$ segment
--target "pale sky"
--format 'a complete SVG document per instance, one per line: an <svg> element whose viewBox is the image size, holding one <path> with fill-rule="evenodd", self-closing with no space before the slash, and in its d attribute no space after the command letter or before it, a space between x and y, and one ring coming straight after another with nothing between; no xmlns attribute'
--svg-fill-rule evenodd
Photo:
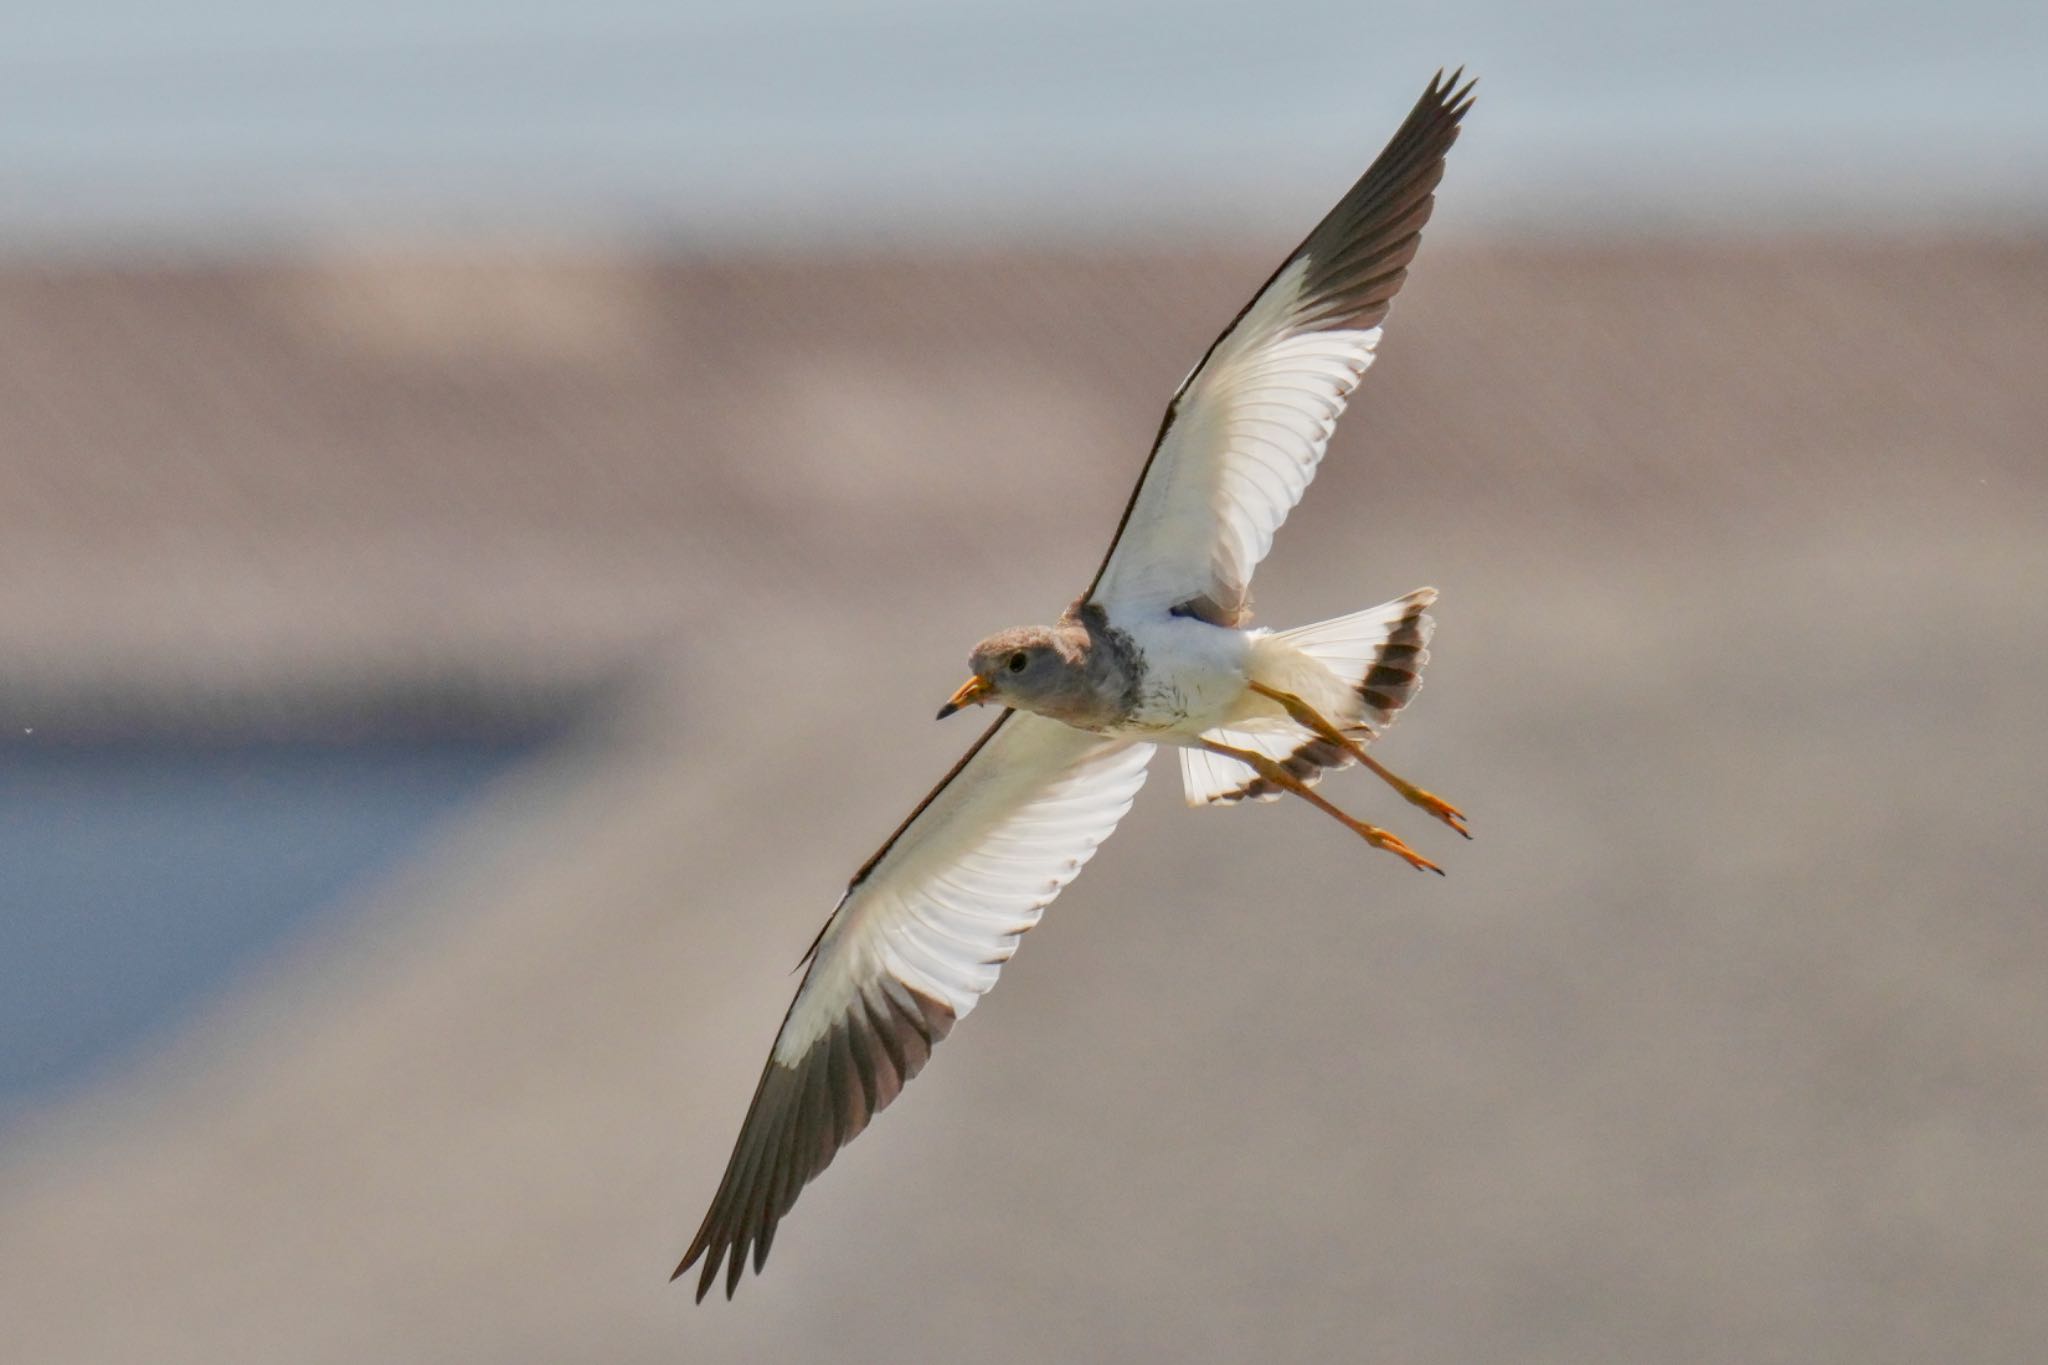
<svg viewBox="0 0 2048 1365"><path fill-rule="evenodd" d="M1271 4L794 0L776 6L641 0L522 4L501 0L365 0L347 5L216 0L32 6L11 0L0 65L0 247L261 243L350 232L638 233L690 243L1001 233L1225 235L1299 221L1364 166L1437 65L1464 62L1483 77L1482 99L1459 153L1461 231L1542 225L1825 226L1842 220L1910 230L1963 220L2029 224L2048 217L2048 6L1980 0L1951 5L1786 0L1691 6L1493 1L1444 6L1291 0Z"/></svg>

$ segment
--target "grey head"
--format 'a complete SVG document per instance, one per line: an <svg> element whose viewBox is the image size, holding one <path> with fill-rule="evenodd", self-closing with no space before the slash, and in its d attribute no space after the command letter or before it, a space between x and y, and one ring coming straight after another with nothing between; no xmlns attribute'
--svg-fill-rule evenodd
<svg viewBox="0 0 2048 1365"><path fill-rule="evenodd" d="M1129 709L1124 699L1129 686L1118 661L1082 620L1070 618L1055 626L1023 626L997 632L976 645L970 656L971 676L938 712L940 720L969 705L992 703L1032 712L1087 729L1109 728Z"/></svg>

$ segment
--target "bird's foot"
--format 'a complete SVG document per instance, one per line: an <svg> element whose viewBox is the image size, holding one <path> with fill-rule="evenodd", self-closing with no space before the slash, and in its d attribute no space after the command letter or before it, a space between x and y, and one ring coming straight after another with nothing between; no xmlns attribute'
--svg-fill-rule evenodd
<svg viewBox="0 0 2048 1365"><path fill-rule="evenodd" d="M1348 825L1374 848L1383 849L1401 858L1418 871L1432 871L1440 876L1445 875L1441 867L1416 852L1395 834L1388 830L1347 818Z"/></svg>
<svg viewBox="0 0 2048 1365"><path fill-rule="evenodd" d="M1447 825L1468 840L1473 837L1465 822L1468 817L1458 808L1442 798L1402 778L1368 755L1360 753L1359 757L1364 766L1387 782L1404 799Z"/></svg>
<svg viewBox="0 0 2048 1365"><path fill-rule="evenodd" d="M1394 784L1396 789L1404 799L1446 824L1468 840L1473 838L1465 823L1466 817L1459 808L1430 792L1398 779Z"/></svg>

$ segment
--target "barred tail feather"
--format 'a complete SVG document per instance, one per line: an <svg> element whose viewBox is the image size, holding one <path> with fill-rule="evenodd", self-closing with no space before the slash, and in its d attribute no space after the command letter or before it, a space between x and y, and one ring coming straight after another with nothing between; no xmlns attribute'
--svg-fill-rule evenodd
<svg viewBox="0 0 2048 1365"><path fill-rule="evenodd" d="M1245 800L1272 801L1285 794L1282 789L1260 777L1241 761L1198 748L1180 747L1179 754L1187 804L1197 806L1215 803L1233 804ZM1227 746L1259 752L1281 763L1293 776L1313 786L1327 768L1343 766L1351 761L1338 747L1291 726L1242 730L1225 728L1209 731L1207 737Z"/></svg>
<svg viewBox="0 0 2048 1365"><path fill-rule="evenodd" d="M1276 634L1269 639L1276 653L1314 661L1322 686L1296 689L1364 746L1378 736L1419 691L1434 623L1426 610L1438 597L1434 588L1424 588L1364 611ZM1312 786L1327 771L1353 762L1344 750L1288 721L1261 720L1211 731L1206 737L1232 747L1255 750L1283 764L1291 775ZM1179 756L1188 805L1276 799L1283 791L1240 762L1199 748L1181 747Z"/></svg>
<svg viewBox="0 0 2048 1365"><path fill-rule="evenodd" d="M1424 588L1364 611L1276 634L1277 638L1315 659L1354 687L1365 711L1362 717L1331 717L1332 721L1360 723L1377 736L1419 692L1435 622L1426 610L1439 596L1434 588Z"/></svg>

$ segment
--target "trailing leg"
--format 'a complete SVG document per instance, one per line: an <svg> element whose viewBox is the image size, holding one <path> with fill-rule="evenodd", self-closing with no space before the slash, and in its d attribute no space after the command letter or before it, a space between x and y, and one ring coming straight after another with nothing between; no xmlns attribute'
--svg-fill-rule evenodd
<svg viewBox="0 0 2048 1365"><path fill-rule="evenodd" d="M1417 853L1391 832L1355 819L1316 793L1279 763L1257 751L1237 748L1205 739L1199 741L1203 748L1251 767L1268 781L1302 798L1358 834L1374 847L1386 850L1402 858L1418 870L1428 870L1443 875L1443 869Z"/></svg>
<svg viewBox="0 0 2048 1365"><path fill-rule="evenodd" d="M1349 753L1354 759L1387 782L1408 801L1439 819L1468 839L1472 837L1464 822L1464 813L1448 802L1398 776L1374 759L1348 735L1297 696L1252 679L1248 687L1281 705L1291 719Z"/></svg>

